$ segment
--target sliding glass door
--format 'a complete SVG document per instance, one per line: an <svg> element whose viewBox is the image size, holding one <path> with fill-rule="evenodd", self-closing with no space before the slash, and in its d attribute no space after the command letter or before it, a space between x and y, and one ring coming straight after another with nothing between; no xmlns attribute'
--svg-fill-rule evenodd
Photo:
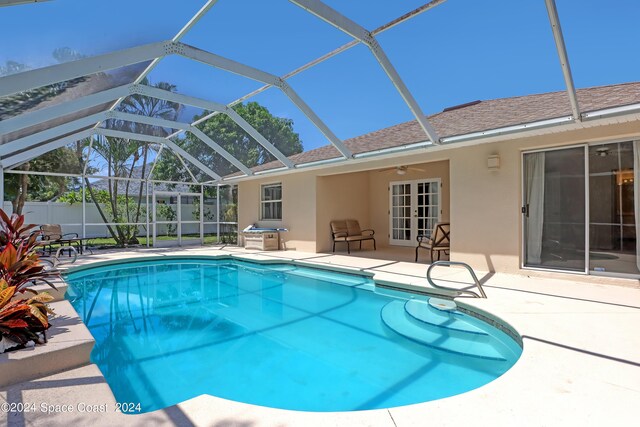
<svg viewBox="0 0 640 427"><path fill-rule="evenodd" d="M528 267L541 267L564 270L586 271L586 196L585 146L571 148L529 153L524 154L524 204L522 209L524 217L524 265Z"/></svg>
<svg viewBox="0 0 640 427"><path fill-rule="evenodd" d="M637 175L639 161L638 142L623 142L594 144L568 148L523 153L523 266L530 267L575 271L596 274L640 274L638 255L637 222L639 185Z"/></svg>
<svg viewBox="0 0 640 427"><path fill-rule="evenodd" d="M589 182L590 186L589 199L590 225L589 229L590 237L589 270L600 273L639 274L636 237L637 223L636 219L638 186L636 175L638 159L637 142L625 142L593 145L589 147Z"/></svg>

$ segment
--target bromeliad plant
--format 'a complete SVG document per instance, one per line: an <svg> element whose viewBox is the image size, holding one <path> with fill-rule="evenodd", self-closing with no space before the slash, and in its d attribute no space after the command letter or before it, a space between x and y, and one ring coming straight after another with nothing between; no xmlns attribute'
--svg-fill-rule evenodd
<svg viewBox="0 0 640 427"><path fill-rule="evenodd" d="M46 283L55 289L50 280L60 276L56 269L47 269L37 253L39 232L34 231L35 225L31 224L24 224L24 216L12 214L10 217L0 209L0 244L2 248L0 254L0 353L9 348L28 345L31 341L35 343L44 343L44 331L50 327L48 315L53 313L47 305L53 298L45 292L39 293L30 287L39 282ZM30 298L25 297L25 293L32 294Z"/></svg>

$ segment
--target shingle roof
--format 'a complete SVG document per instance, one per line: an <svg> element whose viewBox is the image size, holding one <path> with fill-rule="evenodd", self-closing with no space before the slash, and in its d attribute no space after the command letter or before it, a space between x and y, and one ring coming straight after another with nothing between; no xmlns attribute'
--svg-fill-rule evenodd
<svg viewBox="0 0 640 427"><path fill-rule="evenodd" d="M466 134L568 116L572 114L569 98L565 91L547 93L483 101L459 108L451 109L427 117L441 138ZM421 142L428 139L417 121L413 120L383 129L345 140L344 144L355 154ZM577 95L581 113L640 103L640 82L577 89ZM332 145L327 145L288 157L295 164L312 162L342 157ZM283 167L278 160L251 168L254 172Z"/></svg>

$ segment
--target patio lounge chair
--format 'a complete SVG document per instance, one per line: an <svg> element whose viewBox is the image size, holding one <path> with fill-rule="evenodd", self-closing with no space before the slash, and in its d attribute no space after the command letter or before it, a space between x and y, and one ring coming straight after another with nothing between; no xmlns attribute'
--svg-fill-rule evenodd
<svg viewBox="0 0 640 427"><path fill-rule="evenodd" d="M354 242L359 242L360 249L362 249L362 241L369 240L373 241L374 250L376 250L376 245L374 235L375 233L373 229L369 229L361 230L357 220L334 220L330 222L333 242L333 253L335 250L336 242L343 242L347 244L348 255L350 252L350 244Z"/></svg>
<svg viewBox="0 0 640 427"><path fill-rule="evenodd" d="M442 222L440 223L436 223L434 227L430 238L424 235L418 235L417 238L418 245L415 250L415 262L418 262L418 252L420 248L430 250L431 263L434 261L434 252L437 252L438 260L440 260L440 253L444 251L447 255L450 249L450 223L446 222Z"/></svg>

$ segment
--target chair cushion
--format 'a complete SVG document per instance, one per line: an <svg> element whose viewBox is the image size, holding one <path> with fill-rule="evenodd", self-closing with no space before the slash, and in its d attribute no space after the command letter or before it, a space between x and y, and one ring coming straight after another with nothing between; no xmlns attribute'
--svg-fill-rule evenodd
<svg viewBox="0 0 640 427"><path fill-rule="evenodd" d="M347 230L349 236L361 236L362 234L359 224L357 220L345 220L346 224Z"/></svg>
<svg viewBox="0 0 640 427"><path fill-rule="evenodd" d="M62 232L61 225L57 224L45 224L40 227L43 233L43 237L52 237L55 239L60 239L62 235Z"/></svg>
<svg viewBox="0 0 640 427"><path fill-rule="evenodd" d="M357 241L368 240L372 240L373 238L369 236L357 235L359 236L349 236L345 239L348 241Z"/></svg>
<svg viewBox="0 0 640 427"><path fill-rule="evenodd" d="M346 221L342 220L335 220L330 222L331 229L333 234L343 233L348 234L348 230L347 226Z"/></svg>
<svg viewBox="0 0 640 427"><path fill-rule="evenodd" d="M435 224L434 229L433 235L431 236L432 244L438 247L444 248L448 248L450 244L450 224L445 222Z"/></svg>

